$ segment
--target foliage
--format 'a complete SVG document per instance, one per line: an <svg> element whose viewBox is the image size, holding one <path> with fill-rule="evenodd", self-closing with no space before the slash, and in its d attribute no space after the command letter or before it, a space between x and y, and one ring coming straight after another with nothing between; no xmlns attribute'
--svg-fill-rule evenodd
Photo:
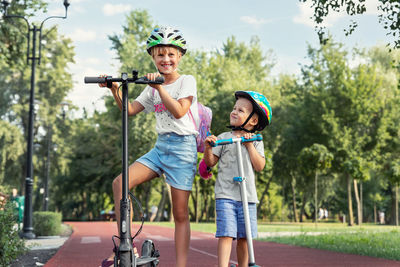
<svg viewBox="0 0 400 267"><path fill-rule="evenodd" d="M14 213L14 207L12 202L7 202L5 207L0 207L0 260L0 266L8 266L12 261L25 252L25 248L24 241L19 237L17 229L15 226L16 224L16 219Z"/></svg>
<svg viewBox="0 0 400 267"><path fill-rule="evenodd" d="M353 16L364 14L367 10L365 0L346 0L342 1L332 0L298 0L301 2L311 2L311 7L314 8L313 20L319 25L333 12L340 12L344 10L348 15ZM394 40L393 48L400 48L400 3L395 0L379 0L378 8L381 12L378 17L379 22L382 24L384 29L388 31L387 35L392 36ZM321 43L325 43L327 39L325 35L325 26L317 26L318 35ZM349 28L345 31L347 36L352 33L358 25L356 21L352 20Z"/></svg>
<svg viewBox="0 0 400 267"><path fill-rule="evenodd" d="M15 126L5 121L0 120L0 148L2 148L0 151L0 184L3 184L5 179L8 184L11 182L12 185L12 178L17 176L19 173L19 166L17 163L19 158L23 153L22 137L19 129Z"/></svg>
<svg viewBox="0 0 400 267"><path fill-rule="evenodd" d="M212 132L216 135L227 130L229 115L235 100L234 92L238 90L255 90L266 95L272 105L274 116L272 124L262 131L267 167L257 174L258 218L265 220L311 220L313 187L316 170L322 168L317 189L321 198L317 204L328 208L332 216L346 213L349 206L346 202L356 197L345 193L348 188L345 179L363 184L363 216L371 222L376 215L374 209L389 211L393 204L391 192L398 179L400 103L399 90L400 86L399 51L389 51L384 47L345 49L344 45L331 40L317 47L309 47L307 57L310 62L302 66L300 75L285 75L271 76L271 68L276 64L272 51L263 51L258 37L254 36L247 42L238 41L235 36L231 36L215 51L189 50L182 59L179 69L179 74L190 74L196 77L199 101L213 109ZM34 209L39 211L42 201L39 189L43 184L45 175L43 171L47 157L47 151L50 147L50 209L60 211L64 218L78 220L97 220L101 211L113 209L112 181L121 171L122 138L121 129L121 113L111 95L104 96L106 111L77 118L62 115L59 105L72 87L72 80L66 65L73 60L73 49L70 40L60 37L58 31L45 29L47 43L42 48L43 59L37 74L36 97L40 102L35 121L34 182ZM25 160L24 154L28 112L30 70L25 58L26 40L19 28L24 29L23 23L15 19L13 25L0 26L0 76L4 82L0 86L0 181L5 184L3 188L23 187ZM108 36L120 62L120 72L130 73L134 68L142 75L156 70L150 56L146 52L145 45L148 34L157 24L146 10L135 10L127 14L122 33ZM129 164L154 147L157 136L153 114L141 113L129 118ZM189 211L191 221L212 221L214 217L214 180L204 180L196 176L190 198ZM163 178L158 178L136 187L133 192L143 204L146 214L152 204L170 212L171 205ZM28 12L27 6L41 7L42 1L26 1L28 6L13 1L12 8L17 12ZM136 98L143 89L143 85L131 85L129 93L130 100ZM322 166L316 156L329 151L334 159ZM50 140L57 148L48 146ZM219 174L214 167L214 178Z"/></svg>
<svg viewBox="0 0 400 267"><path fill-rule="evenodd" d="M33 227L34 231L37 236L50 236L59 235L61 232L61 227L62 217L61 213L44 211L46 212L34 212L33 215Z"/></svg>
<svg viewBox="0 0 400 267"><path fill-rule="evenodd" d="M299 159L300 167L306 175L312 175L316 173L316 172L320 173L324 173L328 169L331 167L331 162L333 159L333 155L327 149L324 145L317 144L313 144L311 147L307 147L303 148L299 155Z"/></svg>

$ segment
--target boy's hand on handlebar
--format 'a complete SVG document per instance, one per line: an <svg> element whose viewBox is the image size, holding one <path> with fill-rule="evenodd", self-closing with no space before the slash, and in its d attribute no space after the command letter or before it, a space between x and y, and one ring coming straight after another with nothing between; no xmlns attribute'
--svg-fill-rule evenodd
<svg viewBox="0 0 400 267"><path fill-rule="evenodd" d="M205 141L204 141L206 149L207 148L212 148L212 145L211 144L216 142L217 141L217 137L213 135L209 135L211 136L206 137Z"/></svg>
<svg viewBox="0 0 400 267"><path fill-rule="evenodd" d="M154 73L149 73L144 76L149 80L154 80L158 77L161 77L161 74L158 72ZM154 88L154 89L159 90L161 86L160 84L154 84L150 83L149 85Z"/></svg>
<svg viewBox="0 0 400 267"><path fill-rule="evenodd" d="M245 139L249 139L253 137L255 135L252 133L246 133L242 136L239 136L239 135L236 137L244 137ZM249 142L251 141L247 142L245 142L242 144L246 146L246 147L250 146L253 142Z"/></svg>

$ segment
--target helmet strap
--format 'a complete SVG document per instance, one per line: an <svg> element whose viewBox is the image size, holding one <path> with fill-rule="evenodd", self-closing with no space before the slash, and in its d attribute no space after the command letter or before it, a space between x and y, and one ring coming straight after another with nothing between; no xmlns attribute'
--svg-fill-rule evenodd
<svg viewBox="0 0 400 267"><path fill-rule="evenodd" d="M234 131L243 131L251 133L253 133L257 130L254 129L250 130L244 128L245 126L252 117L254 114L255 113L254 110L253 110L244 123L240 126L227 126L227 127L232 129Z"/></svg>

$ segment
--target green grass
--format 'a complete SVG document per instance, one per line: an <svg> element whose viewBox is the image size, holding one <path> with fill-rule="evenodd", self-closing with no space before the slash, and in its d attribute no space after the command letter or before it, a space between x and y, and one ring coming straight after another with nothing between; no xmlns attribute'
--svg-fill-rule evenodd
<svg viewBox="0 0 400 267"><path fill-rule="evenodd" d="M350 227L345 224L339 223L322 222L317 224L313 223L262 223L258 222L258 231L261 232L352 232L360 230L378 231L376 232L394 230L398 229L394 226L379 225L373 224L364 223L361 227L357 226Z"/></svg>
<svg viewBox="0 0 400 267"><path fill-rule="evenodd" d="M398 230L384 231L380 231L376 232L367 230L356 230L355 232L341 233L332 232L320 235L314 236L303 234L297 236L285 237L271 237L262 240L313 248L322 249L346 253L370 256L395 260L400 260L400 233Z"/></svg>
<svg viewBox="0 0 400 267"><path fill-rule="evenodd" d="M328 250L346 253L370 256L395 260L400 260L400 227L370 224L365 223L361 227L357 226L350 227L341 223L336 223L322 222L317 224L313 223L268 223L258 222L258 232L269 232L273 233L282 232L302 232L301 234L293 236L280 236L257 239L260 241L274 242L312 248ZM195 223L191 222L191 229L195 231L199 231L211 233L215 233L216 229L215 223ZM174 227L174 223L164 222L158 223L148 223L150 224L170 227ZM308 232L317 232L322 233L319 235L307 235Z"/></svg>
<svg viewBox="0 0 400 267"><path fill-rule="evenodd" d="M196 231L206 232L211 233L215 233L216 231L216 227L215 223L197 223L191 222L190 224L191 230ZM145 222L145 224L156 225L174 228L174 223L166 222Z"/></svg>

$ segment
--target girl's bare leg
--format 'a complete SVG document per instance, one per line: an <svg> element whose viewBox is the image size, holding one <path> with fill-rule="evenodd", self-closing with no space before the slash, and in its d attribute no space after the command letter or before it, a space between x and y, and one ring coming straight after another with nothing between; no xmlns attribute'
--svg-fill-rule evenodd
<svg viewBox="0 0 400 267"><path fill-rule="evenodd" d="M219 237L218 240L218 266L221 267L228 267L228 266L230 259L232 243L233 238L231 237Z"/></svg>
<svg viewBox="0 0 400 267"><path fill-rule="evenodd" d="M189 248L190 236L190 227L189 216L188 203L190 191L181 190L171 187L173 213L175 224L175 238L176 260L176 267L185 267L187 262L187 256Z"/></svg>
<svg viewBox="0 0 400 267"><path fill-rule="evenodd" d="M246 238L242 238L237 240L237 252L238 266L240 267L244 267L248 266L249 256L248 251L247 240Z"/></svg>

